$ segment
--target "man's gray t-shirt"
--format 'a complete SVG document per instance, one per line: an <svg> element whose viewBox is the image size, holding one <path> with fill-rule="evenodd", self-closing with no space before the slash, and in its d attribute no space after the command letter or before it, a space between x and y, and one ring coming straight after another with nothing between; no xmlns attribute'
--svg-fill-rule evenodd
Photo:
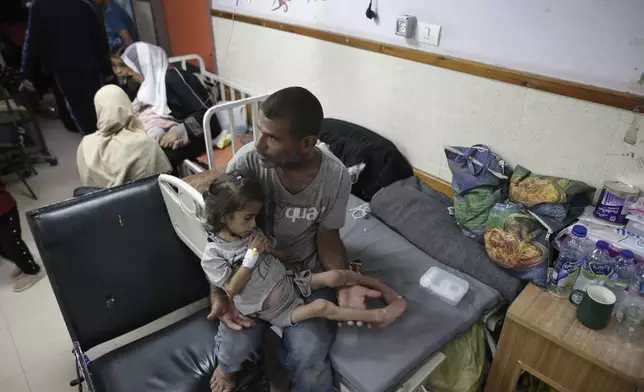
<svg viewBox="0 0 644 392"><path fill-rule="evenodd" d="M286 267L297 271L308 270L315 272L319 269L316 247L316 234L320 224L329 229L339 229L344 226L347 205L351 187L350 177L348 171L341 161L326 149L320 148L322 160L317 176L304 190L296 194L292 194L284 188L275 168L265 169L261 164L253 144L249 143L241 148L229 163L227 169L227 173L240 172L242 176L252 176L259 180L266 195L265 212L265 233L277 240L277 248L287 253Z"/></svg>

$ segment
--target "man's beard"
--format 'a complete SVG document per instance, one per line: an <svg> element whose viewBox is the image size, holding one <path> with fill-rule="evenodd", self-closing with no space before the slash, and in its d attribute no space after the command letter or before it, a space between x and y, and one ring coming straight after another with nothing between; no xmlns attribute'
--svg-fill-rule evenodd
<svg viewBox="0 0 644 392"><path fill-rule="evenodd" d="M273 169L277 167L276 163L263 157L260 154L260 157L259 162L262 167L268 169Z"/></svg>
<svg viewBox="0 0 644 392"><path fill-rule="evenodd" d="M267 156L260 153L258 154L260 158L259 161L261 166L267 169L272 169L276 168L287 169L300 163L302 159L302 155L298 152L293 152L286 157L279 159L275 159L272 157Z"/></svg>

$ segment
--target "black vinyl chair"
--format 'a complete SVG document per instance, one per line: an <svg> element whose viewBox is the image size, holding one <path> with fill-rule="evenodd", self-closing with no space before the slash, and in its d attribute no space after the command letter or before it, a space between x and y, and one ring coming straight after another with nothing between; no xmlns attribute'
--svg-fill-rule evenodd
<svg viewBox="0 0 644 392"><path fill-rule="evenodd" d="M206 319L207 311L202 311L157 332L106 354L87 364L84 351L142 326L209 295L209 287L197 258L176 235L168 214L155 176L121 186L84 195L28 213L27 218L41 255L60 309L73 342L72 350L78 371L78 379L71 382L82 391L84 385L92 392L153 392L165 391L188 392L210 392L209 381L216 366L214 351L217 323ZM237 391L262 391L268 386L261 374L261 365L250 365L241 377Z"/></svg>
<svg viewBox="0 0 644 392"><path fill-rule="evenodd" d="M81 187L75 188L73 191L73 197L77 197L86 195L95 192L105 189L106 188L94 187L87 187L83 186Z"/></svg>

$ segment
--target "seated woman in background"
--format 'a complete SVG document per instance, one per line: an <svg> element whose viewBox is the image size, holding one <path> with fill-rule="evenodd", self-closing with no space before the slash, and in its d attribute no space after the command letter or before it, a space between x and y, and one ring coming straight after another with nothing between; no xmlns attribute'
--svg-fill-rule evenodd
<svg viewBox="0 0 644 392"><path fill-rule="evenodd" d="M194 74L169 66L167 55L162 48L142 42L137 42L126 49L122 56L123 64L113 64L118 77L130 77L140 83L133 105L134 114L143 123L147 133L158 142L168 157L173 167L177 167L184 159L194 159L205 151L202 126L203 118L208 108L214 104L206 90ZM220 128L217 118L213 116L210 124L213 139L219 134Z"/></svg>
<svg viewBox="0 0 644 392"><path fill-rule="evenodd" d="M94 100L98 121L97 126L98 130L94 133L84 137L78 149L77 162L82 184L87 187L111 187L160 173L169 173L172 169L168 160L156 141L149 137L141 124L134 115L131 103L126 94L119 86L109 85L100 89L97 93Z"/></svg>

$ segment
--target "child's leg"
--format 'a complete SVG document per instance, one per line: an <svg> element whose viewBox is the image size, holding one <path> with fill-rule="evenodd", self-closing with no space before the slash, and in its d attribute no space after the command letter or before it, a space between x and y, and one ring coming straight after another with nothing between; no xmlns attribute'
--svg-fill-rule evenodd
<svg viewBox="0 0 644 392"><path fill-rule="evenodd" d="M403 299L395 291L385 284L373 278L367 276L361 275L349 270L332 270L319 273L313 274L311 284L313 290L323 287L330 287L335 288L347 286L360 285L380 292L383 296L383 298L388 305L399 299Z"/></svg>
<svg viewBox="0 0 644 392"><path fill-rule="evenodd" d="M0 247L5 256L16 265L22 273L18 274L16 270L11 276L15 279L13 290L16 292L23 291L29 288L39 281L44 275L39 265L35 262L31 253L22 239L21 234L20 219L17 209L13 209L12 211L0 217Z"/></svg>
<svg viewBox="0 0 644 392"><path fill-rule="evenodd" d="M0 217L0 247L4 256L15 264L24 274L31 275L35 275L39 273L41 267L35 262L31 253L21 237L20 217L17 209L13 209Z"/></svg>
<svg viewBox="0 0 644 392"><path fill-rule="evenodd" d="M382 326L386 326L390 324L403 314L406 308L406 303L403 301L396 301L384 308L369 310L359 310L348 308L342 308L329 301L321 299L318 299L309 304L297 306L290 317L293 324L313 318L320 317L338 321L362 321L372 323L377 323Z"/></svg>

